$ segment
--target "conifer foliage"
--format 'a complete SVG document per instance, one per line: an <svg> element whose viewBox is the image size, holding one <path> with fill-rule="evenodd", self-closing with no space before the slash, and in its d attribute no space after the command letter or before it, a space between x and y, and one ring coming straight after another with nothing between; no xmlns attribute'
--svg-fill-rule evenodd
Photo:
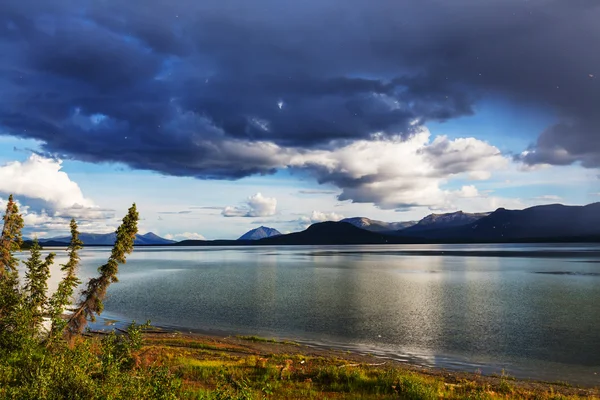
<svg viewBox="0 0 600 400"><path fill-rule="evenodd" d="M14 257L13 252L20 250L20 246L22 243L22 229L24 225L23 219L19 212L17 203L14 200L12 195L10 195L8 201L5 214L3 218L3 226L2 235L0 238L0 279L4 282L15 275L18 263L18 260Z"/></svg>
<svg viewBox="0 0 600 400"><path fill-rule="evenodd" d="M27 260L23 261L24 276L19 280L19 260L16 256L22 243L23 220L16 202L11 195L7 202L0 239L0 399L110 399L130 398L175 399L179 381L163 367L152 365L141 366L138 357L141 348L143 327L134 323L122 334L111 333L103 338L80 335L89 320L94 320L103 310L103 301L109 285L116 282L119 266L133 250L139 215L134 203L116 231L116 241L107 262L98 269L100 275L89 280L75 308L71 309L77 288L82 283L77 276L80 259L79 253L83 244L80 239L77 223L71 219L71 241L67 250L68 260L61 268L63 276L53 296L48 296L48 281L55 255L51 253L44 257L37 239L32 243Z"/></svg>
<svg viewBox="0 0 600 400"><path fill-rule="evenodd" d="M61 271L65 274L56 291L50 299L50 305L49 316L51 320L50 340L54 340L61 335L67 325L67 321L63 318L63 314L73 298L74 292L77 287L81 282L77 276L77 272L80 260L79 251L82 247L83 243L79 238L79 234L77 222L72 218L70 222L71 238L70 244L67 251L69 258L67 263L61 266Z"/></svg>
<svg viewBox="0 0 600 400"><path fill-rule="evenodd" d="M24 295L25 305L28 309L29 314L32 320L31 322L34 329L38 327L48 307L47 300L47 289L48 291L47 281L50 276L50 267L54 261L55 253L49 253L43 261L41 255L41 249L38 240L34 239L30 252L30 258L24 262L27 269L25 276Z"/></svg>
<svg viewBox="0 0 600 400"><path fill-rule="evenodd" d="M72 219L70 225L72 238L68 250L69 260L61 269L64 275L57 290L50 299L47 295L47 283L55 255L51 253L43 259L38 241L34 240L30 250L30 258L24 262L26 269L23 285L19 283L17 267L19 262L14 253L19 250L22 243L23 218L19 213L17 205L11 194L8 200L0 244L1 248L0 259L0 327L8 332L22 326L25 318L29 322L25 324L40 334L41 323L44 317L49 317L52 325L46 338L55 339L65 334L69 337L82 332L88 320L93 321L103 310L103 300L110 284L118 281L118 265L126 262L126 258L133 250L139 216L134 203L116 231L116 240L108 261L98 269L99 276L89 280L87 287L82 293L82 299L66 323L62 317L72 299L74 291L80 282L76 274L80 258L78 253L82 246L76 221Z"/></svg>
<svg viewBox="0 0 600 400"><path fill-rule="evenodd" d="M90 279L86 288L83 293L83 299L69 320L68 327L69 334L74 334L81 333L86 324L87 320L95 321L95 316L99 314L103 311L103 300L110 284L118 281L117 275L119 264L126 262L126 256L133 251L135 236L138 231L137 224L139 217L135 204L133 204L128 213L123 219L121 226L116 230L116 241L108 261L98 269L100 277Z"/></svg>
<svg viewBox="0 0 600 400"><path fill-rule="evenodd" d="M22 243L22 238L23 218L19 213L18 206L11 195L8 200L5 214L3 218L3 224L2 235L0 238L0 346L10 347L20 337L19 332L24 325L23 314L18 312L22 307L21 297L18 288L19 282L17 268L19 262L13 253L19 250Z"/></svg>

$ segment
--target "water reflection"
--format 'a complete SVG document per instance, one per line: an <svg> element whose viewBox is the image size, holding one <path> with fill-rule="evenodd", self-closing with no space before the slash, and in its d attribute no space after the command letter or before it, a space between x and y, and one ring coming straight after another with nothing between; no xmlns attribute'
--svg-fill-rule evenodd
<svg viewBox="0 0 600 400"><path fill-rule="evenodd" d="M600 372L600 249L597 245L499 245L304 247L210 248L138 248L120 271L120 283L111 286L106 304L107 312L142 321L151 319L153 323L202 330L219 330L234 333L286 337L322 345L358 349L397 359L447 367L498 372L504 367L510 373L527 377L568 380L588 384L597 380ZM82 271L84 277L92 276L108 255L108 249L91 248L83 250ZM57 284L59 267L54 266L52 288ZM63 253L57 258L64 262L67 256Z"/></svg>

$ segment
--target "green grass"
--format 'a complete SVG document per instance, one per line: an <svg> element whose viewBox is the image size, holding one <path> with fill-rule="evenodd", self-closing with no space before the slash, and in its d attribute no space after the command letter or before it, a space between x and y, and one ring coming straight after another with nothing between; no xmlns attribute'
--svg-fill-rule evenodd
<svg viewBox="0 0 600 400"><path fill-rule="evenodd" d="M302 349L294 350L296 354L278 354L274 346L272 354L266 354L264 346L245 352L223 350L228 346L222 345L221 350L209 353L198 350L199 346L191 338L179 343L178 347L160 345L162 340L152 339L153 356L169 369L183 383L179 397L189 399L356 399L501 399L516 398L541 400L560 399L580 399L581 397L562 392L569 388L541 384L533 388L503 374L496 378L487 379L478 375L471 375L472 379L447 379L440 375L429 375L389 365L376 366L347 360L339 357L309 356L302 354ZM275 340L253 337L242 339L263 344L278 344ZM183 342L190 344L187 348Z"/></svg>
<svg viewBox="0 0 600 400"><path fill-rule="evenodd" d="M202 399L391 399L479 399L484 400L517 398L536 400L581 399L574 388L546 384L528 385L504 374L491 378L483 377L479 374L429 374L389 364L373 364L369 358L356 358L346 353L317 352L301 347L281 347L276 341L264 340L252 341L252 346L233 341L179 336L144 335L141 342L128 342L125 336L113 334L80 338L72 345L52 351L33 343L17 351L0 354L0 399ZM594 391L587 398L598 399L598 392Z"/></svg>
<svg viewBox="0 0 600 400"><path fill-rule="evenodd" d="M281 341L273 339L265 338L257 336L246 336L238 335L237 338L240 339L249 341L253 342L272 343L283 344L288 345L299 346L299 344L295 342L291 341Z"/></svg>
<svg viewBox="0 0 600 400"><path fill-rule="evenodd" d="M274 339L263 338L258 336L246 336L238 335L237 338L244 340L255 342L273 343L277 343L279 342Z"/></svg>

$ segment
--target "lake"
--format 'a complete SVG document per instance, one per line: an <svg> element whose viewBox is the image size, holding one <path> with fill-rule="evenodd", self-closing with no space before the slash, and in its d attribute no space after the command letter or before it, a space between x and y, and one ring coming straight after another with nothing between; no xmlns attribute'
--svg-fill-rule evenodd
<svg viewBox="0 0 600 400"><path fill-rule="evenodd" d="M141 247L136 249L119 273L120 282L110 287L103 317L142 322L151 319L152 324L217 334L247 334L290 339L310 345L359 351L422 365L488 373L507 373L513 376L588 385L600 385L600 245L481 245L314 246L266 247ZM82 251L82 275L90 278L109 255L109 248L87 248ZM58 278L56 265L51 286L55 286ZM62 251L58 260L65 261Z"/></svg>

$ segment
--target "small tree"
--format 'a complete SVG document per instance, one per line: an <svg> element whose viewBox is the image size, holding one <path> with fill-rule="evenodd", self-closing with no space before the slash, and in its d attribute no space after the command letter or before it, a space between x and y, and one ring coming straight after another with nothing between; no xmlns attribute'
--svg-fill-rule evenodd
<svg viewBox="0 0 600 400"><path fill-rule="evenodd" d="M18 261L13 255L13 252L19 251L22 243L22 229L24 224L22 216L19 213L18 206L10 194L3 219L3 227L2 234L0 238L0 280L6 280L12 275L16 275L17 271Z"/></svg>
<svg viewBox="0 0 600 400"><path fill-rule="evenodd" d="M142 343L141 336L143 327L133 323L124 335L111 334L99 341L95 339L74 341L70 346L65 341L55 340L66 334L81 332L88 319L92 319L102 311L102 301L110 284L117 281L118 264L126 262L126 255L131 253L137 228L138 214L134 203L117 232L117 239L107 263L99 268L100 276L90 280L82 294L83 298L67 324L62 316L80 282L76 275L79 259L78 252L82 246L75 221L71 221L72 239L68 249L69 261L61 268L65 274L56 292L49 300L47 296L47 280L53 260L53 253L43 260L39 243L35 240L30 251L30 256L25 263L27 268L25 278L21 287L17 271L18 259L14 257L14 252L19 249L23 221L11 196L7 205L0 245L0 397L15 399L102 398L148 398L175 399L178 388L177 381L163 369L150 368L139 368L137 355ZM52 323L48 338L40 325L44 316L49 316Z"/></svg>
<svg viewBox="0 0 600 400"><path fill-rule="evenodd" d="M66 264L62 265L61 269L65 274L56 291L53 295L50 300L49 316L51 320L50 340L55 339L62 334L68 322L63 317L63 313L72 300L76 288L81 282L76 274L78 269L80 259L79 255L79 251L82 247L83 243L79 238L79 233L77 224L75 220L71 219L70 223L71 239L68 249L69 260Z"/></svg>
<svg viewBox="0 0 600 400"><path fill-rule="evenodd" d="M71 335L77 334L82 332L88 320L95 321L95 317L103 312L103 301L107 290L110 284L118 281L117 275L118 271L118 265L126 262L126 256L133 251L135 237L138 231L137 225L139 218L135 203L134 203L123 220L116 232L116 240L110 256L106 264L99 268L100 276L89 280L87 287L82 293L83 299L69 319L67 333Z"/></svg>
<svg viewBox="0 0 600 400"><path fill-rule="evenodd" d="M18 206L10 194L3 219L3 225L2 234L0 237L0 346L10 347L19 340L16 333L17 327L23 326L23 319L18 310L22 302L21 296L18 285L19 285L17 268L19 261L14 255L14 252L19 251L22 240L23 217L19 214Z"/></svg>
<svg viewBox="0 0 600 400"><path fill-rule="evenodd" d="M96 316L103 312L103 300L110 284L117 281L118 265L126 262L126 257L133 249L139 216L134 203L116 232L116 241L107 263L99 268L100 276L89 280L87 287L82 293L83 298L69 318L67 322L62 319L62 315L70 302L75 289L80 282L76 275L79 259L78 252L82 247L76 222L71 219L71 230L72 238L68 250L69 260L61 269L66 273L55 293L49 300L47 296L47 282L55 256L52 252L42 261L39 243L36 238L32 246L30 258L25 262L27 269L23 289L20 288L17 267L19 262L13 253L19 250L22 239L23 220L11 195L8 201L0 243L0 346L19 342L20 338L39 335L39 328L44 316L48 314L52 323L49 336L50 342L65 333L70 336L82 332L88 320L94 321Z"/></svg>
<svg viewBox="0 0 600 400"><path fill-rule="evenodd" d="M29 308L29 313L32 319L32 327L37 330L42 320L44 314L47 308L47 289L48 291L47 281L50 276L50 267L54 261L55 253L50 253L42 262L41 255L41 250L37 238L34 240L30 250L30 258L23 263L28 267L25 276L24 294L25 306Z"/></svg>

